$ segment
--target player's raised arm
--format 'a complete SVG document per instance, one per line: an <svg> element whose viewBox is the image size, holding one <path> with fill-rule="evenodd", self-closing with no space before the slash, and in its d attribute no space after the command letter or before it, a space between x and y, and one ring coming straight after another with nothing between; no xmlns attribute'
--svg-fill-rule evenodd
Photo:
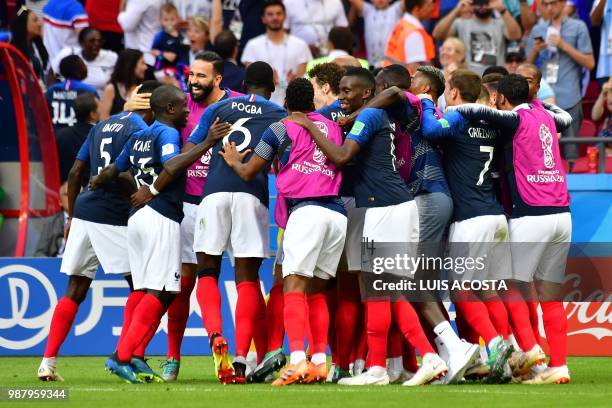
<svg viewBox="0 0 612 408"><path fill-rule="evenodd" d="M442 118L437 119L435 115L435 107L433 102L427 94L426 97L421 98L423 109L421 127L424 138L428 140L438 140L447 138L451 138L455 135L454 130L454 126L461 126L462 117L458 112L454 111L447 112Z"/></svg>
<svg viewBox="0 0 612 408"><path fill-rule="evenodd" d="M572 119L571 115L564 110L555 105L544 103L542 104L552 117L555 123L558 132L561 132L568 128L572 123Z"/></svg>

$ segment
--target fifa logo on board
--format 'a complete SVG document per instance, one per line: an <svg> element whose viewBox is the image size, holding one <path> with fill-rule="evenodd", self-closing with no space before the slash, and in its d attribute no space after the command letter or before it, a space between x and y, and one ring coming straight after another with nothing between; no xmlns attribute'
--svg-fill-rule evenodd
<svg viewBox="0 0 612 408"><path fill-rule="evenodd" d="M552 169L555 165L554 158L552 150L553 142L553 136L549 129L546 125L542 124L540 127L539 134L542 146L544 158L544 166L548 169Z"/></svg>

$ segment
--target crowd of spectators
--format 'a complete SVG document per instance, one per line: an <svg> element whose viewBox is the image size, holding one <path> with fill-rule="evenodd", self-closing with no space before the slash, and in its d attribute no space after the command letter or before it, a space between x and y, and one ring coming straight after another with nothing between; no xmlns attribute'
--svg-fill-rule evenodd
<svg viewBox="0 0 612 408"><path fill-rule="evenodd" d="M612 2L607 0L217 0L18 0L15 9L0 6L0 23L9 33L10 40L29 60L44 89L58 82L79 92L64 95L72 104L57 111L56 120L76 124L73 101L82 91L81 83L94 88L99 102L99 114L102 119L121 111L127 95L144 80L155 78L182 86L185 71L199 51L214 50L225 60L222 85L240 92L245 67L256 61L265 61L274 68L276 88L272 101L283 104L285 86L292 78L304 76L318 63L350 56L358 58L359 63L372 69L399 62L413 72L421 64L433 64L441 67L446 75L460 68L468 68L482 75L490 67L504 67L505 72L530 71L529 63L540 68L538 98L555 103L572 115L575 123L561 137L578 137L584 120L593 122L597 131L610 136L609 113L611 86L608 82L612 68ZM68 79L61 70L62 61L77 55L85 68ZM565 144L564 156L571 163L579 157L577 145ZM53 117L53 91L47 93ZM67 70L78 70L73 57Z"/></svg>

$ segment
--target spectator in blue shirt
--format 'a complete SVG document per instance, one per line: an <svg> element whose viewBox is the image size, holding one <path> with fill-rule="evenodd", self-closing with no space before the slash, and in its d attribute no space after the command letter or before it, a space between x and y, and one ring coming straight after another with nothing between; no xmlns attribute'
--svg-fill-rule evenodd
<svg viewBox="0 0 612 408"><path fill-rule="evenodd" d="M600 84L604 84L610 78L612 69L612 2L605 0L595 0L590 15L590 20L593 27L601 26L601 36L599 56L598 60L596 78L599 80Z"/></svg>

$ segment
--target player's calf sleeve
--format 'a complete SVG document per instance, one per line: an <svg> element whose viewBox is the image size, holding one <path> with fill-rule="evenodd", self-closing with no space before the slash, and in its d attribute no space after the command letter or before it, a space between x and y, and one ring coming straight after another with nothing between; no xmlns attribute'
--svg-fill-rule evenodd
<svg viewBox="0 0 612 408"><path fill-rule="evenodd" d="M363 324L359 324L358 319L363 319L361 302L359 298L349 297L345 297L340 293L334 321L335 321L335 327L337 351L337 359L336 363L344 370L348 370L351 360L351 356L353 349L357 343L356 338L361 338L361 332L357 332L357 326L363 327Z"/></svg>
<svg viewBox="0 0 612 408"><path fill-rule="evenodd" d="M222 333L221 299L217 278L213 276L203 275L200 276L197 283L196 292L197 301L200 307L203 323L209 337L215 333Z"/></svg>
<svg viewBox="0 0 612 408"><path fill-rule="evenodd" d="M267 338L268 343L267 348L267 353L281 348L283 344L284 334L285 333L283 317L284 309L283 290L283 286L282 282L274 285L271 289L266 307L266 316Z"/></svg>
<svg viewBox="0 0 612 408"><path fill-rule="evenodd" d="M423 356L428 353L436 353L429 342L421 326L420 321L414 309L410 303L406 301L398 301L391 304L393 320L395 321L400 331L404 336L406 340L418 350L421 356Z"/></svg>
<svg viewBox="0 0 612 408"><path fill-rule="evenodd" d="M539 319L538 308L539 302L530 302L532 301L526 303L529 310L529 319L531 324L532 330L535 336L537 342L539 345L541 341L539 323Z"/></svg>
<svg viewBox="0 0 612 408"><path fill-rule="evenodd" d="M455 303L455 309L456 313L455 318L455 322L458 332L458 336L464 339L473 344L479 344L479 335L472 329L463 315Z"/></svg>
<svg viewBox="0 0 612 408"><path fill-rule="evenodd" d="M306 327L308 323L307 319L308 313L308 306L305 294L300 292L289 292L284 294L284 313L283 311L285 329L289 342L290 352L305 351L305 344L304 340L306 332Z"/></svg>
<svg viewBox="0 0 612 408"><path fill-rule="evenodd" d="M120 342L127 332L131 323L134 311L139 303L146 294L146 291L132 291L129 295L127 299L126 304L124 308L124 317L123 324L120 336L119 341Z"/></svg>
<svg viewBox="0 0 612 408"><path fill-rule="evenodd" d="M499 300L487 300L483 302L488 310L489 317L493 325L496 330L504 339L508 339L508 313L504 304Z"/></svg>
<svg viewBox="0 0 612 408"><path fill-rule="evenodd" d="M531 350L537 343L536 338L531 325L529 309L521 294L515 290L509 289L508 297L505 303L511 325L512 331L520 348L524 351Z"/></svg>
<svg viewBox="0 0 612 408"><path fill-rule="evenodd" d="M312 335L312 343L309 345L311 354L326 352L329 326L329 313L325 293L315 293L307 296L308 308L309 323Z"/></svg>
<svg viewBox="0 0 612 408"><path fill-rule="evenodd" d="M266 315L266 303L261 290L258 290L257 302L257 311L255 321L255 325L253 337L255 346L257 353L258 365L262 361L267 351L267 345L268 341L267 338Z"/></svg>
<svg viewBox="0 0 612 408"><path fill-rule="evenodd" d="M377 366L386 367L386 354L387 338L391 321L391 317L390 302L386 301L365 301L366 317L366 327L368 352L367 367Z"/></svg>
<svg viewBox="0 0 612 408"><path fill-rule="evenodd" d="M183 338L189 315L191 294L195 285L196 278L191 276L181 276L181 291L176 297L170 305L167 312L168 318L168 346L167 359L173 358L180 361L180 350Z"/></svg>
<svg viewBox="0 0 612 408"><path fill-rule="evenodd" d="M387 357L392 358L401 357L403 353L403 342L402 335L399 330L396 324L392 323L390 327L387 342Z"/></svg>
<svg viewBox="0 0 612 408"><path fill-rule="evenodd" d="M77 312L78 310L78 304L71 299L63 296L58 302L54 310L51 322L49 334L44 355L45 358L56 357L61 346L70 330Z"/></svg>
<svg viewBox="0 0 612 408"><path fill-rule="evenodd" d="M127 332L118 344L117 351L117 357L122 362L129 362L133 356L134 351L140 343L144 340L152 326L158 322L165 311L165 309L161 302L153 295L146 294L142 299L136 308L131 323Z"/></svg>
<svg viewBox="0 0 612 408"><path fill-rule="evenodd" d="M541 302L544 328L546 333L546 338L549 345L550 360L548 366L555 367L566 365L567 351L567 320L564 308L562 302Z"/></svg>
<svg viewBox="0 0 612 408"><path fill-rule="evenodd" d="M460 312L462 316L470 327L478 336L482 337L487 344L496 337L498 334L489 317L488 311L485 305L480 301L473 300L469 301L464 301L456 302L455 306Z"/></svg>
<svg viewBox="0 0 612 408"><path fill-rule="evenodd" d="M235 334L236 340L236 356L246 357L252 341L255 328L255 322L258 310L258 291L260 293L259 282L251 282L248 281L237 284L237 301L235 314L236 324Z"/></svg>
<svg viewBox="0 0 612 408"><path fill-rule="evenodd" d="M157 320L157 321L153 323L142 340L133 351L133 356L137 357L142 358L146 355L146 349L156 333L159 327L160 321L161 320ZM163 311L162 314L163 316Z"/></svg>

